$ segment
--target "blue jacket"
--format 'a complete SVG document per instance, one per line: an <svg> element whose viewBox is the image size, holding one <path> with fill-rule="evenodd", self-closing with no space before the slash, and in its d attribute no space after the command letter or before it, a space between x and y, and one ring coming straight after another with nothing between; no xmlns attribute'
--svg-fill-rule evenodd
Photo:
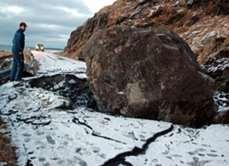
<svg viewBox="0 0 229 166"><path fill-rule="evenodd" d="M20 30L17 30L14 36L13 41L12 51L14 55L19 55L20 52L24 53L23 52L25 45L25 36L23 30L19 29Z"/></svg>

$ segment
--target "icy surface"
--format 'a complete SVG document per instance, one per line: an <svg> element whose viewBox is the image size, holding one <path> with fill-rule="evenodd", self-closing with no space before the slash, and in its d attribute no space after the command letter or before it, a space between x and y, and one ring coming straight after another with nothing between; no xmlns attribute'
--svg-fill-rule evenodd
<svg viewBox="0 0 229 166"><path fill-rule="evenodd" d="M217 59L213 64L207 65L206 66L209 73L214 72L220 71L224 71L225 69L229 68L229 58L219 58L221 59Z"/></svg>
<svg viewBox="0 0 229 166"><path fill-rule="evenodd" d="M133 157L128 158L128 161L137 165L154 165L158 164L165 165L177 165L184 166L188 165L193 166L217 166L215 165L225 166L229 165L229 137L228 126L217 125L213 125L205 129L201 129L197 130L193 129L181 128L178 126L169 134L162 137L157 141L151 144L148 151L146 155L141 156L137 158Z"/></svg>
<svg viewBox="0 0 229 166"><path fill-rule="evenodd" d="M38 61L40 65L39 69L38 74L48 74L48 75L60 73L74 73L78 76L82 78L86 78L86 65L84 62L80 61L73 60L65 57L58 56L50 52L46 52L32 51L32 53L37 61Z"/></svg>
<svg viewBox="0 0 229 166"><path fill-rule="evenodd" d="M221 91L217 91L214 96L214 100L218 107L218 112L222 112L229 111L229 93L226 93Z"/></svg>
<svg viewBox="0 0 229 166"><path fill-rule="evenodd" d="M39 88L30 88L28 81L8 83L0 86L0 114L4 121L8 123L12 138L12 142L18 147L17 151L18 157L18 166L24 166L28 161L35 166L97 166L102 165L123 152L132 151L135 147L140 148L152 137L170 128L172 124L164 122L118 117L98 113L84 107L80 107L74 110L63 110L61 106L69 100L50 91ZM181 165L202 166L229 166L229 126L225 125L214 125L200 129L185 128L175 125L174 129L165 134L155 137L156 139L149 143L149 147L145 149L145 153L125 157L126 162L135 166L152 166L156 165L169 166ZM33 52L35 56L39 61L41 66L37 77L44 75L51 75L57 73L61 74L75 72L83 72L79 75L85 75L86 68L84 63L63 58L49 53Z"/></svg>
<svg viewBox="0 0 229 166"><path fill-rule="evenodd" d="M5 117L10 124L10 129L12 133L13 142L18 146L19 160L20 165L22 165L29 159L31 159L34 165L41 165L47 163L51 165L84 165L81 163L87 163L87 165L100 165L108 159L111 158L117 154L133 148L133 146L141 146L147 138L160 131L170 127L169 123L140 120L109 116L100 113L90 112L85 108L81 108L77 110L62 111L54 108L58 107L65 100L59 96L56 96L52 93L41 89L27 88L25 86L11 87L12 84L6 84L0 88L0 106L2 116ZM83 125L80 123L84 123L93 128Z"/></svg>

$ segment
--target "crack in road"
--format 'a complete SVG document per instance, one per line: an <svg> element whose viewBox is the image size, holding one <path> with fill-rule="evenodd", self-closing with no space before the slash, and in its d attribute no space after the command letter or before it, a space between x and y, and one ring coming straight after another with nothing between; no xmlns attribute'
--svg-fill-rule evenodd
<svg viewBox="0 0 229 166"><path fill-rule="evenodd" d="M82 125L90 129L92 133L90 134L93 136L109 140L110 141L112 141L126 145L126 143L119 140L114 139L106 136L103 136L96 133L98 132L94 131L94 130L91 126L87 124L85 120L83 121L85 122L80 121L80 119L75 117L74 117L72 121L72 122L77 124Z"/></svg>
<svg viewBox="0 0 229 166"><path fill-rule="evenodd" d="M149 145L153 142L158 138L169 133L173 131L174 127L172 124L170 127L153 135L152 137L148 138L141 148L137 147L135 147L131 150L124 152L120 153L114 157L110 159L105 162L100 166L112 166L122 164L126 166L132 166L132 164L126 161L126 157L133 156L138 156L144 154L146 154L145 153L149 147Z"/></svg>
<svg viewBox="0 0 229 166"><path fill-rule="evenodd" d="M29 124L39 126L46 126L50 124L51 123L51 119L45 116L41 116L43 115L39 116L33 116L26 118L16 117L16 120L20 122L20 121L26 123L24 124Z"/></svg>

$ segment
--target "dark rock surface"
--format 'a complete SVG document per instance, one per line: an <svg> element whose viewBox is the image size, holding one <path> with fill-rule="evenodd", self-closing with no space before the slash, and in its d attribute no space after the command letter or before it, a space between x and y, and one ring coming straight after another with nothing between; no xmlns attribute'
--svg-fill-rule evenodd
<svg viewBox="0 0 229 166"><path fill-rule="evenodd" d="M48 76L44 76L33 79L29 81L29 85L33 88L41 88L50 91L55 92L55 93L64 97L68 98L68 99L70 103L66 103L61 106L62 109L72 109L80 107L86 107L97 110L97 106L95 101L93 95L89 89L88 83L88 79L80 79L75 76L71 74L56 74L58 75Z"/></svg>
<svg viewBox="0 0 229 166"><path fill-rule="evenodd" d="M11 53L5 54L8 56L2 56L1 58L1 53L3 52L0 52L0 85L1 85L9 81L10 80L10 76L12 61L12 55L9 54ZM23 73L23 77L30 77L36 74L36 73L38 69L38 63L36 59L35 61L33 54L32 55L31 51L26 50L24 53L25 63L24 71Z"/></svg>
<svg viewBox="0 0 229 166"><path fill-rule="evenodd" d="M229 1L227 0L213 0L215 1L209 0L186 0L188 6L191 7L195 7L199 6L208 7L211 5L211 10L215 12L213 13L220 14L225 14L225 15L229 14Z"/></svg>
<svg viewBox="0 0 229 166"><path fill-rule="evenodd" d="M211 123L213 117L215 113L214 103L212 98L213 92L209 82L201 71L196 61L193 53L187 44L175 34L161 27L147 28L130 28L126 26L119 26L99 31L90 39L82 54L87 55L87 59L88 74L90 81L90 85L99 105L102 111L134 117L163 120L185 125L198 126L205 124Z"/></svg>
<svg viewBox="0 0 229 166"><path fill-rule="evenodd" d="M92 18L87 21L84 26L80 26L77 30L72 32L71 35L71 40L68 40L68 44L67 42L68 47L66 47L65 52L69 53L68 54L71 58L76 57L81 60L84 60L85 57L82 56L82 49L87 41L91 36L94 33L87 33L89 32L93 32L99 29L106 27L108 19L108 13L100 13L102 14L97 14ZM77 46L76 44L77 42Z"/></svg>
<svg viewBox="0 0 229 166"><path fill-rule="evenodd" d="M206 73L215 79L216 94L215 94L214 98L218 107L219 112L218 113L215 118L215 122L218 123L229 123L229 48L225 48L211 55L207 62L203 65L203 66L206 71Z"/></svg>
<svg viewBox="0 0 229 166"><path fill-rule="evenodd" d="M227 48L221 49L221 50L211 55L208 61L204 64L204 68L206 69L207 74L214 78L216 81L218 91L219 90L229 93L229 47Z"/></svg>
<svg viewBox="0 0 229 166"><path fill-rule="evenodd" d="M222 124L228 124L229 122L229 109L226 111L220 112L216 115L214 119L215 123Z"/></svg>

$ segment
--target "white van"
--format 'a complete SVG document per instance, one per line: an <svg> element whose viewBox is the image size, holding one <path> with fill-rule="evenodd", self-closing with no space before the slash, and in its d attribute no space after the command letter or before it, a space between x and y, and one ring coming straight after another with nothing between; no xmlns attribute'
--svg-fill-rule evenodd
<svg viewBox="0 0 229 166"><path fill-rule="evenodd" d="M45 51L45 47L44 44L40 43L37 43L35 47L36 52L37 51L41 51L44 52Z"/></svg>

